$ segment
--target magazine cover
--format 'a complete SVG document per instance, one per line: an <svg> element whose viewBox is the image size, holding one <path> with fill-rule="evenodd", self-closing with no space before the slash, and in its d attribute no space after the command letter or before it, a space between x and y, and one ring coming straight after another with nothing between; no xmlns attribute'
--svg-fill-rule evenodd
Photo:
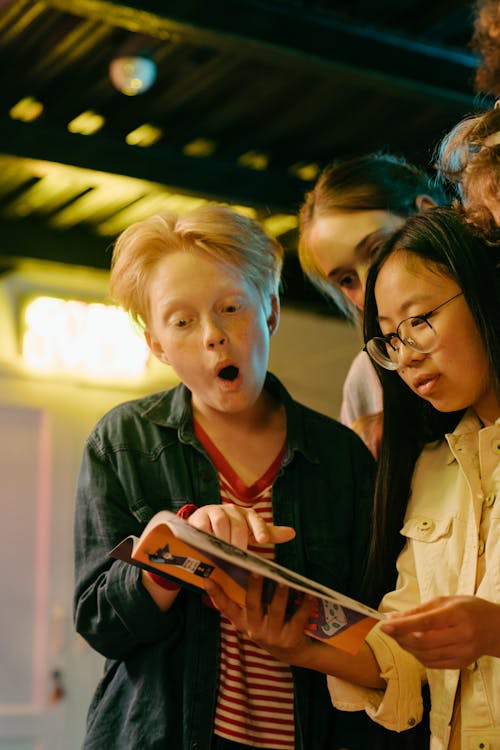
<svg viewBox="0 0 500 750"><path fill-rule="evenodd" d="M290 586L289 612L292 613L299 602L301 594L305 593L315 597L316 602L306 631L310 636L352 653L356 653L368 632L383 615L377 611L271 561L265 560L254 553L240 548L192 526L185 520L168 511L159 511L148 524L139 538L132 536L128 537L109 553L113 557L198 589L204 589L204 579L211 578L237 603L244 607L247 585L252 572L262 575L265 580L263 597L265 602L271 600L276 582Z"/></svg>

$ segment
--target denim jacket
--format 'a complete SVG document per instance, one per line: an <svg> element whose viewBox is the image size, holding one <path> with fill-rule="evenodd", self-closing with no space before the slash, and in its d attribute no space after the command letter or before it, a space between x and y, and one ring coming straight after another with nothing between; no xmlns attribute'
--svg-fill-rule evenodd
<svg viewBox="0 0 500 750"><path fill-rule="evenodd" d="M176 510L189 501L199 506L220 502L217 472L194 434L189 391L181 384L174 389L119 405L102 418L86 441L78 482L75 522L75 552L76 580L74 612L77 631L106 659L105 671L89 709L85 749L210 750L218 681L219 613L204 605L199 592L183 589L168 613L161 612L142 585L139 569L108 557L108 551L129 534L139 535L152 516L161 509ZM282 465L273 486L273 522L292 526L298 531L295 540L276 546L276 562L349 595L360 598L370 523L374 468L371 456L357 436L342 425L295 402L276 378L268 373L265 386L285 404L287 419L287 443ZM297 750L335 750L340 747L355 750L385 748L386 730L369 721L364 714L344 714L332 708L324 675L294 667Z"/></svg>

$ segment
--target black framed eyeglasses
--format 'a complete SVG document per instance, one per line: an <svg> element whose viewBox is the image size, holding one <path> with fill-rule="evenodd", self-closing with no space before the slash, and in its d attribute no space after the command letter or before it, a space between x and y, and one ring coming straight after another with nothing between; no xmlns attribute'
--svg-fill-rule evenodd
<svg viewBox="0 0 500 750"><path fill-rule="evenodd" d="M430 322L430 318L434 316L437 311L455 299L463 295L461 291L424 314L407 318L400 322L395 332L390 333L382 337L374 337L367 342L364 349L375 362L384 368L390 370L397 370L400 366L400 357L402 350L402 345L420 353L429 353L436 348L439 338L437 332Z"/></svg>

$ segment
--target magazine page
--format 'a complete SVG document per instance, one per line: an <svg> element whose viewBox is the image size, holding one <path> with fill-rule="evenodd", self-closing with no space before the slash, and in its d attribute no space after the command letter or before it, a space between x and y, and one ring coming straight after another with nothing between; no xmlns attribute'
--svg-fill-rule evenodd
<svg viewBox="0 0 500 750"><path fill-rule="evenodd" d="M309 594L317 599L306 631L310 636L352 653L356 652L367 634L382 614L356 601L273 562L263 559L256 554L242 549L198 529L169 511L160 511L149 523L140 538L129 537L111 551L110 555L184 583L191 587L204 589L204 579L210 577L238 604L244 606L247 586L252 571L266 578L263 596L264 602L271 600L275 584L279 582L291 588L289 607L290 615L301 601L298 592Z"/></svg>
<svg viewBox="0 0 500 750"><path fill-rule="evenodd" d="M298 590L311 595L320 596L340 605L353 609L364 615L382 619L383 615L379 612L361 603L280 565L276 563L265 559L254 553L237 547L208 533L195 528L186 521L167 511L161 511L168 514L168 524L174 534L192 547L211 553L229 561L238 561L238 565L250 571L272 579Z"/></svg>

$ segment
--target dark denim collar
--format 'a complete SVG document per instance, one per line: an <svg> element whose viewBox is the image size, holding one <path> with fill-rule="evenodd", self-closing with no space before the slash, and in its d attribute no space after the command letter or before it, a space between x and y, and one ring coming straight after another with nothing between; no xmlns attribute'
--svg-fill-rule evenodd
<svg viewBox="0 0 500 750"><path fill-rule="evenodd" d="M177 430L180 438L183 442L192 443L194 439L194 434L191 409L191 391L182 383L171 390L159 393L149 398L141 415L155 424ZM317 453L309 443L305 429L303 415L303 406L296 402L276 376L268 372L266 376L264 387L284 404L287 418L287 446L283 464L288 464L295 452L301 452L311 463L318 463Z"/></svg>

